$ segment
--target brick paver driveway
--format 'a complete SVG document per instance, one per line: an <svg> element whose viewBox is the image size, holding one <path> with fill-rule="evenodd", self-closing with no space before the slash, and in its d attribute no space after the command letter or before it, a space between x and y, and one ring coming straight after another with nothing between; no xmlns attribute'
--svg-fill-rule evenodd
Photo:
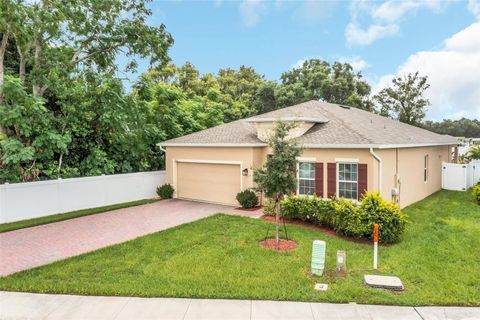
<svg viewBox="0 0 480 320"><path fill-rule="evenodd" d="M261 211L245 211L226 206L181 200L162 200L154 203L111 211L39 226L12 231L0 234L0 275L6 275L98 249L107 246L123 242L148 234L200 219L219 212L254 217L261 216Z"/></svg>

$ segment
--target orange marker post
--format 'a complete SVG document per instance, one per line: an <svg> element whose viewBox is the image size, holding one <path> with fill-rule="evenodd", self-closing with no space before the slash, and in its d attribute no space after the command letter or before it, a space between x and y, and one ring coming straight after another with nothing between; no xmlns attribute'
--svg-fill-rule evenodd
<svg viewBox="0 0 480 320"><path fill-rule="evenodd" d="M373 266L374 270L377 270L378 258L378 224L374 224L374 255Z"/></svg>

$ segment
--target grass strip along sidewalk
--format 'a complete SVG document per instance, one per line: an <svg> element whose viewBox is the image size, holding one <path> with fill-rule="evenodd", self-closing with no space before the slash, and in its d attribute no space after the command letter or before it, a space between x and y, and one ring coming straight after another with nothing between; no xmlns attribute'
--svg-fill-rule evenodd
<svg viewBox="0 0 480 320"><path fill-rule="evenodd" d="M70 219L104 212L118 209L131 207L151 203L159 200L156 199L143 199L134 201L117 204L106 206L87 209L52 215L30 219L7 223L0 224L0 233L46 224Z"/></svg>

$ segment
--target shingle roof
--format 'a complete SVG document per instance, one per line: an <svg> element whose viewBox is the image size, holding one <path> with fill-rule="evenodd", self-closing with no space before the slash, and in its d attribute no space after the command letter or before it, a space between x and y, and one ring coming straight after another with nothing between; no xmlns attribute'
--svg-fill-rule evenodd
<svg viewBox="0 0 480 320"><path fill-rule="evenodd" d="M189 145L208 146L262 146L267 145L257 138L254 121L258 121L262 119L280 119L291 118L316 119L316 124L302 136L298 138L298 142L305 147L314 147L318 148L325 147L377 147L381 148L409 146L414 145L437 145L458 144L457 140L449 136L437 134L432 132L356 108L321 102L313 100L307 102L218 126L160 143L163 146Z"/></svg>

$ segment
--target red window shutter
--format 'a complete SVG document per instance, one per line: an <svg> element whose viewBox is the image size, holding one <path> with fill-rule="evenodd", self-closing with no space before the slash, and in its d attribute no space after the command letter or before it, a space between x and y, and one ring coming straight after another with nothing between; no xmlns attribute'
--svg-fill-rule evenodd
<svg viewBox="0 0 480 320"><path fill-rule="evenodd" d="M323 175L324 177L323 168L323 163L316 163L315 166L315 192L318 197L324 197L324 191L323 184L324 180Z"/></svg>
<svg viewBox="0 0 480 320"><path fill-rule="evenodd" d="M361 199L366 192L368 188L368 175L367 164L358 164L358 191L359 199Z"/></svg>
<svg viewBox="0 0 480 320"><path fill-rule="evenodd" d="M327 195L329 198L335 196L336 192L336 163L328 163L327 166Z"/></svg>

